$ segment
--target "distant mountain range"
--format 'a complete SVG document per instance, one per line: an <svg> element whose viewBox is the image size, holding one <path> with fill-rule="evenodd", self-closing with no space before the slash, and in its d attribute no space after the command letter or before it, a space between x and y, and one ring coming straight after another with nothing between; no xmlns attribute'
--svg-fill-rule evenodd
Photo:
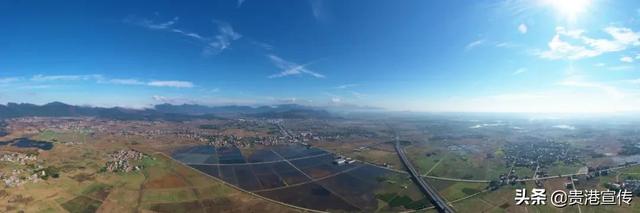
<svg viewBox="0 0 640 213"><path fill-rule="evenodd" d="M157 119L178 121L199 118L221 118L244 117L267 118L332 118L333 116L325 110L321 109L292 104L269 106L252 107L246 106L217 106L213 107L209 106L185 104L181 105L161 104L157 105L152 109L130 109L118 107L109 108L99 107L78 106L57 102L54 102L42 105L9 103L6 105L0 105L0 119L30 116L57 117L88 116L114 119L125 120L155 120Z"/></svg>

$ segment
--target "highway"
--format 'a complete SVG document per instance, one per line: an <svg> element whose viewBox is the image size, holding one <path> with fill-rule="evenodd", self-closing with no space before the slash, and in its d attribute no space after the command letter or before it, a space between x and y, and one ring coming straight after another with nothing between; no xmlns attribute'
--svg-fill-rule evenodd
<svg viewBox="0 0 640 213"><path fill-rule="evenodd" d="M396 137L395 142L395 148L403 163L408 170L412 177L412 178L425 194L432 200L439 212L451 213L455 212L447 203L447 201L438 194L436 189L431 186L422 178L420 174L413 166L407 157L405 151L401 146L398 137Z"/></svg>

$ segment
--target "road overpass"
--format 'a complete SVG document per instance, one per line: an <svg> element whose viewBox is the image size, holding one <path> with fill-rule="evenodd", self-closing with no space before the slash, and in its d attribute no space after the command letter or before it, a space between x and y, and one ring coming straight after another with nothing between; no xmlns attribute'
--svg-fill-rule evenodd
<svg viewBox="0 0 640 213"><path fill-rule="evenodd" d="M435 206L440 212L451 213L456 212L447 204L446 200L439 195L436 189L431 186L423 179L418 171L414 168L412 164L407 157L405 151L401 146L398 137L396 137L395 142L395 148L403 163L408 170L412 177L412 178L421 189L431 200L435 205Z"/></svg>

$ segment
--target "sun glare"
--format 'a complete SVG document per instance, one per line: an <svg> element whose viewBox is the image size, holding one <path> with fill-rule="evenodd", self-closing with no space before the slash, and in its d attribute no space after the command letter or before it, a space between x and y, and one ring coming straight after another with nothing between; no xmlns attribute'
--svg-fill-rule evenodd
<svg viewBox="0 0 640 213"><path fill-rule="evenodd" d="M589 5L591 4L591 0L543 0L547 5L551 5L560 15L571 20L575 20L579 14L583 12L588 9Z"/></svg>

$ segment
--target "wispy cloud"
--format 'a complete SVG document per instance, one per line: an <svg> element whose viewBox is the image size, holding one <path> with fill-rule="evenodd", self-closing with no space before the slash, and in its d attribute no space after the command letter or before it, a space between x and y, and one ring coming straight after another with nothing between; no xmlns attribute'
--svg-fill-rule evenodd
<svg viewBox="0 0 640 213"><path fill-rule="evenodd" d="M170 29L171 32L177 33L181 35L195 39L202 41L206 39L202 36L196 33L184 31L185 30L175 29Z"/></svg>
<svg viewBox="0 0 640 213"><path fill-rule="evenodd" d="M190 88L194 87L194 86L192 82L184 81L151 81L146 84L150 86L161 87L165 87L184 88Z"/></svg>
<svg viewBox="0 0 640 213"><path fill-rule="evenodd" d="M340 85L334 88L338 89L346 89L356 87L360 85L356 84L342 84L344 85Z"/></svg>
<svg viewBox="0 0 640 213"><path fill-rule="evenodd" d="M245 1L246 0L237 0L237 8L240 8Z"/></svg>
<svg viewBox="0 0 640 213"><path fill-rule="evenodd" d="M146 18L138 18L134 16L130 16L123 21L126 23L136 25L152 30L157 30L175 33L180 35L197 41L204 46L203 54L208 55L213 55L218 54L227 49L231 46L232 41L242 38L242 35L234 30L230 24L223 21L215 20L211 21L217 26L217 34L210 37L202 35L201 34L182 29L175 26L179 22L179 17L176 17L169 21L158 23Z"/></svg>
<svg viewBox="0 0 640 213"><path fill-rule="evenodd" d="M26 89L30 90L35 89L48 89L54 87L53 85L48 85L44 84L46 85L26 85L18 87L21 89Z"/></svg>
<svg viewBox="0 0 640 213"><path fill-rule="evenodd" d="M617 66L610 66L606 68L606 69L614 71L624 71L633 70L634 68L634 66L628 65L621 65Z"/></svg>
<svg viewBox="0 0 640 213"><path fill-rule="evenodd" d="M623 56L625 57L620 58L620 61L624 62L629 63L633 62L634 59L633 58L628 56Z"/></svg>
<svg viewBox="0 0 640 213"><path fill-rule="evenodd" d="M588 57L592 57L600 55L602 52L590 49L583 46L573 45L560 39L560 35L556 34L553 38L548 44L549 50L539 53L539 56L546 59L565 59L575 60Z"/></svg>
<svg viewBox="0 0 640 213"><path fill-rule="evenodd" d="M244 99L221 97L218 96L214 97L201 97L195 98L186 96L172 96L158 95L154 95L150 97L155 103L184 104L195 104L211 106L222 105L254 105L261 104L255 99Z"/></svg>
<svg viewBox="0 0 640 213"><path fill-rule="evenodd" d="M323 0L309 0L312 12L312 14L316 20L321 21L327 21L327 20L329 17L329 15L325 4L327 3Z"/></svg>
<svg viewBox="0 0 640 213"><path fill-rule="evenodd" d="M172 26L176 24L179 19L179 17L175 17L172 19L168 21L159 23L156 23L149 19L144 18L142 19L138 19L134 17L130 17L124 20L126 22L144 27L149 29L156 30L162 30L173 29Z"/></svg>
<svg viewBox="0 0 640 213"><path fill-rule="evenodd" d="M124 85L145 85L145 82L140 81L136 79L110 79L102 82L103 83L119 84Z"/></svg>
<svg viewBox="0 0 640 213"><path fill-rule="evenodd" d="M6 84L16 82L20 80L20 78L16 77L7 77L3 78L0 78L0 84Z"/></svg>
<svg viewBox="0 0 640 213"><path fill-rule="evenodd" d="M485 43L486 41L486 39L478 39L480 40L476 40L471 42L465 46L465 51L469 51L475 48L476 47L481 45Z"/></svg>
<svg viewBox="0 0 640 213"><path fill-rule="evenodd" d="M251 42L250 43L264 50L272 50L274 48L273 45L263 42L254 40L252 39L247 39Z"/></svg>
<svg viewBox="0 0 640 213"><path fill-rule="evenodd" d="M620 91L615 87L607 85L602 83L594 82L590 82L578 80L574 80L568 79L567 80L559 82L558 84L564 86L575 87L584 88L588 88L597 89L602 91L609 95L611 97L615 99L620 99L625 97L625 94Z"/></svg>
<svg viewBox="0 0 640 213"><path fill-rule="evenodd" d="M102 75L93 74L91 75L47 75L37 74L39 75L35 75L30 79L33 81L68 81L87 80L98 80L103 79Z"/></svg>
<svg viewBox="0 0 640 213"><path fill-rule="evenodd" d="M271 60L273 64L281 70L279 73L268 76L270 78L278 78L288 76L306 74L312 76L316 78L325 78L325 76L319 73L312 71L305 67L310 64L301 65L293 62L287 61L273 54L266 55Z"/></svg>
<svg viewBox="0 0 640 213"><path fill-rule="evenodd" d="M366 95L362 93L354 91L351 91L351 95L358 99L361 99L365 97Z"/></svg>
<svg viewBox="0 0 640 213"><path fill-rule="evenodd" d="M516 70L511 74L513 75L517 75L521 74L525 72L527 72L527 68L520 68Z"/></svg>
<svg viewBox="0 0 640 213"><path fill-rule="evenodd" d="M142 85L158 87L188 88L194 87L193 83L188 81L168 80L158 80L148 81L148 82L135 79L119 79L117 78L111 79L98 74L86 75L35 75L29 80L38 82L51 81L95 81L96 83L105 84L132 85Z"/></svg>
<svg viewBox="0 0 640 213"><path fill-rule="evenodd" d="M640 84L640 78L637 79L625 80L623 81L629 83L634 84Z"/></svg>
<svg viewBox="0 0 640 213"><path fill-rule="evenodd" d="M240 39L242 35L238 33L232 28L230 24L220 21L214 21L218 26L218 34L213 37L213 39L205 39L208 45L206 49L205 47L204 53L209 55L213 54L217 54L230 47L232 41Z"/></svg>

